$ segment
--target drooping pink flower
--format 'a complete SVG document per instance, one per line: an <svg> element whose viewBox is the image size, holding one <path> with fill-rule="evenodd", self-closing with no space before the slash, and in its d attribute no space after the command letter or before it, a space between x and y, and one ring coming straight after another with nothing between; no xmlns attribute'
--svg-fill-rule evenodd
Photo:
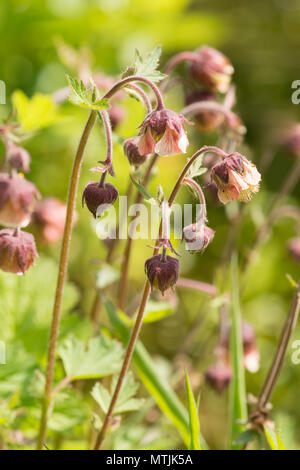
<svg viewBox="0 0 300 470"><path fill-rule="evenodd" d="M230 201L237 200L245 202L249 201L254 193L258 192L259 188L259 184L261 180L261 176L256 167L256 166L240 154L236 152L229 155L221 162L214 166L211 171L211 177L218 187L218 196L221 202L225 204Z"/></svg>
<svg viewBox="0 0 300 470"><path fill-rule="evenodd" d="M232 370L230 366L223 362L217 362L208 368L205 373L205 377L206 381L210 386L212 388L217 392L221 394L228 386L232 378Z"/></svg>
<svg viewBox="0 0 300 470"><path fill-rule="evenodd" d="M203 46L196 51L200 60L192 62L190 68L192 77L197 81L203 84L206 88L220 92L225 93L228 91L232 75L234 71L233 67L228 58L219 51L211 47Z"/></svg>
<svg viewBox="0 0 300 470"><path fill-rule="evenodd" d="M300 158L300 124L295 124L292 128L284 137L284 146L286 147L287 151L291 153L294 157Z"/></svg>
<svg viewBox="0 0 300 470"><path fill-rule="evenodd" d="M39 193L35 185L19 175L15 174L11 175L4 173L0 173L0 224L5 226L14 227L24 227L28 225L38 197L39 197Z"/></svg>
<svg viewBox="0 0 300 470"><path fill-rule="evenodd" d="M144 163L149 159L151 155L149 154L141 155L138 149L138 145L139 137L136 136L125 140L123 144L123 147L124 153L128 159L129 163L134 166L137 167Z"/></svg>
<svg viewBox="0 0 300 470"><path fill-rule="evenodd" d="M287 245L287 248L289 252L292 257L296 262L300 263L300 237L295 237L291 239L290 239Z"/></svg>
<svg viewBox="0 0 300 470"><path fill-rule="evenodd" d="M62 237L64 229L66 216L66 205L59 200L53 197L49 197L40 202L35 209L34 213L32 218L37 227L38 233L42 239L43 242L48 243L53 243L57 241Z"/></svg>
<svg viewBox="0 0 300 470"><path fill-rule="evenodd" d="M9 272L21 275L25 273L34 262L34 259L38 256L34 239L32 234L14 229L4 229L0 231L0 269L6 272Z"/></svg>
<svg viewBox="0 0 300 470"><path fill-rule="evenodd" d="M26 173L29 171L30 163L31 159L29 154L27 150L22 147L18 146L11 142L9 142L7 146L7 156L10 167L10 168Z"/></svg>
<svg viewBox="0 0 300 470"><path fill-rule="evenodd" d="M188 145L188 139L182 122L188 122L184 116L174 111L163 108L153 111L146 117L141 126L138 143L138 149L141 155L151 154L155 152L160 156L177 155L175 154L185 153Z"/></svg>
<svg viewBox="0 0 300 470"><path fill-rule="evenodd" d="M209 227L204 224L200 224L196 222L187 226L183 230L183 237L186 243L187 250L191 252L191 253L202 252L206 249L209 243L213 240L215 232Z"/></svg>

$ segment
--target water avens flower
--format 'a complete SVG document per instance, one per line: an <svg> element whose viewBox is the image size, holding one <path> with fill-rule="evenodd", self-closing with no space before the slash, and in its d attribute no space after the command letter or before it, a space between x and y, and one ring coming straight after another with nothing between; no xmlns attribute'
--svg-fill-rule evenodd
<svg viewBox="0 0 300 470"><path fill-rule="evenodd" d="M0 231L0 269L6 272L9 272L21 275L25 273L34 262L35 258L38 256L33 235L27 232L20 231L17 229L4 229Z"/></svg>
<svg viewBox="0 0 300 470"><path fill-rule="evenodd" d="M232 378L232 371L231 367L224 363L220 362L213 365L208 368L205 373L205 380L210 386L214 390L219 393L222 393L228 386Z"/></svg>
<svg viewBox="0 0 300 470"><path fill-rule="evenodd" d="M221 93L225 93L228 91L234 69L228 58L219 51L211 47L203 46L196 51L199 57L199 60L191 62L190 69L192 77L210 90L217 91Z"/></svg>
<svg viewBox="0 0 300 470"><path fill-rule="evenodd" d="M0 224L10 227L24 227L28 225L36 203L36 199L40 196L38 191L35 185L19 175L15 174L10 175L5 173L0 173Z"/></svg>
<svg viewBox="0 0 300 470"><path fill-rule="evenodd" d="M224 120L224 117L222 113L213 111L202 111L197 113L193 115L195 122L196 126L199 132L211 132L217 129ZM215 93L210 91L204 90L198 90L193 92L186 97L186 106L197 102L216 102L216 97Z"/></svg>
<svg viewBox="0 0 300 470"><path fill-rule="evenodd" d="M259 188L259 184L261 180L261 176L254 164L249 161L239 153L235 152L227 156L224 160L213 167L211 171L211 178L216 184L218 188L218 196L220 201L225 204L230 201L237 200L245 202L249 201L254 193L258 192Z"/></svg>
<svg viewBox="0 0 300 470"><path fill-rule="evenodd" d="M285 135L283 143L288 152L289 152L294 156L297 158L300 158L300 124L295 124L292 129Z"/></svg>
<svg viewBox="0 0 300 470"><path fill-rule="evenodd" d="M294 237L288 241L287 246L288 251L292 257L296 262L300 263L300 237Z"/></svg>
<svg viewBox="0 0 300 470"><path fill-rule="evenodd" d="M142 164L144 163L150 158L151 154L149 154L141 155L138 149L138 147L139 137L135 137L129 138L124 141L123 146L124 153L126 157L127 157L130 164L136 167L138 167Z"/></svg>
<svg viewBox="0 0 300 470"><path fill-rule="evenodd" d="M145 262L145 271L152 288L154 287L160 290L162 294L169 288L174 286L178 280L179 270L179 262L175 257L168 256L161 254L159 254L152 257Z"/></svg>
<svg viewBox="0 0 300 470"><path fill-rule="evenodd" d="M33 221L36 225L38 233L44 243L53 243L57 241L62 237L64 229L66 216L66 205L59 200L55 198L49 197L38 203L36 207L32 217Z"/></svg>
<svg viewBox="0 0 300 470"><path fill-rule="evenodd" d="M15 170L18 171L26 173L29 171L30 167L30 163L31 159L29 154L27 150L22 147L18 146L13 143L9 143L7 149L7 156L10 168Z"/></svg>
<svg viewBox="0 0 300 470"><path fill-rule="evenodd" d="M141 129L139 134L138 147L139 152L143 155L155 153L161 156L176 155L176 154L185 153L188 145L188 139L182 122L188 122L184 116L172 110L162 108L151 112L145 119L141 125Z"/></svg>
<svg viewBox="0 0 300 470"><path fill-rule="evenodd" d="M183 238L185 241L187 250L192 253L203 252L207 247L209 243L213 240L215 232L209 227L202 223L197 222L186 226L183 230Z"/></svg>
<svg viewBox="0 0 300 470"><path fill-rule="evenodd" d="M98 208L102 205L110 205L114 203L118 197L118 190L110 183L106 183L100 186L99 182L89 182L85 187L82 197L82 204L86 203L88 208L95 218L101 215ZM105 207L102 208L105 210Z"/></svg>

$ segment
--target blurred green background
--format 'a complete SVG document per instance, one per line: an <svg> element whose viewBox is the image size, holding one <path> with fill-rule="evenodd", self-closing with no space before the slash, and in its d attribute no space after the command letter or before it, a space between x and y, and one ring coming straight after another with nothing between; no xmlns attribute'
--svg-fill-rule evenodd
<svg viewBox="0 0 300 470"><path fill-rule="evenodd" d="M248 130L242 151L259 166L267 151L274 153L273 163L263 177L261 191L245 209L239 247L242 258L253 240L256 226L264 219L271 199L294 164L293 158L278 145L281 130L299 119L299 107L291 102L291 83L300 77L300 2L295 0L211 1L171 0L2 0L0 7L0 79L5 81L7 89L7 105L0 105L0 116L5 117L11 108L10 95L18 88L30 97L36 92L51 94L66 85L65 74L72 72L59 58L56 45L60 38L77 50L83 47L88 48L94 70L110 75L118 75L131 63L136 46L141 52L149 51L159 44L163 47L162 66L174 54L183 50L194 50L204 43L217 48L229 57L235 68L234 80L237 90L237 110ZM243 316L252 323L257 333L262 362L258 373L247 376L247 391L255 395L259 390L274 352L277 336L288 309L293 290L286 278L286 272L296 279L300 268L288 257L285 243L295 235L295 221L283 218L276 225L271 236L260 249L246 276L242 280L243 289L242 308ZM218 336L218 308L204 294L178 289L179 305L175 313L168 318L144 327L142 337L147 348L160 362L162 374L174 374L179 355L184 357L195 376L195 394L199 391L205 368L214 361L213 352ZM37 260L37 274L28 274L29 281L13 280L11 275L1 274L1 313L1 337L13 351L20 343L28 356L45 365L45 352L55 280L55 265L59 252L59 244L39 252L48 258ZM88 145L82 171L78 201L78 220L72 242L69 278L71 319L65 318L62 333L71 331L85 339L90 329L87 319L93 296L95 262L104 258L106 249L97 239L90 214L81 208L79 199L84 185L94 177L88 170L105 157L105 143L101 129L98 124ZM32 166L28 178L36 184L43 196L55 196L65 201L72 161L86 117L86 112L67 103L59 107L60 118L55 124L40 131L25 144L32 157ZM180 247L182 275L210 283L218 282L221 275L220 260L230 225L223 207L218 206L208 197L208 214L210 225L217 232L214 241L203 255L188 256ZM288 447L299 448L300 409L298 397L300 367L292 364L290 348L281 378L273 399L274 413ZM227 392L220 397L203 385L200 408L202 432L212 448L226 447ZM168 195L186 156L161 158L158 171L151 184L150 190L154 195L159 182ZM130 273L130 293L132 298L144 284L143 265L151 252L144 241L138 241L135 246ZM118 129L118 135L123 138L135 135L145 112L140 104L129 98L124 103L126 118ZM116 139L115 154L116 185L121 195L127 190L129 166ZM192 142L189 152L204 144L216 143L216 135L198 136L194 130L188 129ZM167 104L178 111L185 105L180 87L166 96ZM160 429L164 436L172 436L166 445L174 446L178 443L167 426ZM288 202L297 206L300 198L299 182ZM23 295L29 298L29 307L24 316L15 307L24 305ZM0 386L0 393L7 398L16 390ZM40 303L34 299L42 291L44 296ZM186 192L180 200L192 202ZM295 340L300 337L299 327L294 334ZM141 446L140 443L126 444L121 445ZM43 275L43 281L35 279Z"/></svg>

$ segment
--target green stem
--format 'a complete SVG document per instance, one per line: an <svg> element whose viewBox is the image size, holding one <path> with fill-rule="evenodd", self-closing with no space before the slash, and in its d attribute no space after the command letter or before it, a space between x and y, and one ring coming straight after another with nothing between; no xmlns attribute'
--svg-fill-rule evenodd
<svg viewBox="0 0 300 470"><path fill-rule="evenodd" d="M91 111L79 143L73 166L69 189L67 204L67 213L61 249L58 278L57 283L53 312L48 351L45 391L43 401L39 433L37 443L37 449L41 450L46 439L48 416L52 398L52 391L57 339L58 333L63 293L66 279L69 253L72 230L78 185L83 156L86 145L97 116L95 111Z"/></svg>

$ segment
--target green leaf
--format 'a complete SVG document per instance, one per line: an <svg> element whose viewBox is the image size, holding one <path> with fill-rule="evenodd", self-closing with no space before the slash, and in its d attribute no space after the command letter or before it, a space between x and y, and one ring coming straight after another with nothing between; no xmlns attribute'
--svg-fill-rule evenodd
<svg viewBox="0 0 300 470"><path fill-rule="evenodd" d="M22 90L16 90L12 96L12 100L13 106L17 113L18 120L21 126L22 130L28 132L28 131L33 132L53 124L58 121L60 117L58 113L57 106L53 101L51 96L49 95L38 93L34 94L32 98L28 98Z"/></svg>
<svg viewBox="0 0 300 470"><path fill-rule="evenodd" d="M130 176L131 180L133 183L138 189L147 200L149 200L153 199L152 197L140 183L131 175Z"/></svg>
<svg viewBox="0 0 300 470"><path fill-rule="evenodd" d="M259 437L259 435L257 431L250 429L247 430L237 435L235 440L234 443L234 444L239 445L244 445L251 442L258 437Z"/></svg>
<svg viewBox="0 0 300 470"><path fill-rule="evenodd" d="M114 415L118 414L137 410L143 405L144 399L133 398L136 393L138 388L138 384L134 380L133 375L130 371L126 376L121 388L121 389L114 411ZM112 381L111 388L109 392L103 385L99 383L95 384L91 393L93 397L99 405L104 413L106 414L108 410L112 396L114 392L117 382L118 378L119 377L115 376Z"/></svg>
<svg viewBox="0 0 300 470"><path fill-rule="evenodd" d="M146 307L143 320L143 323L152 323L160 320L174 313L174 308L169 301L157 301L149 300ZM135 323L137 313L133 317L129 317L122 312L118 312L121 319L126 325L131 326Z"/></svg>
<svg viewBox="0 0 300 470"><path fill-rule="evenodd" d="M244 424L247 420L247 406L245 380L245 375L243 361L243 350L241 328L241 319L239 295L238 268L237 257L234 253L231 262L231 299L232 321L230 345L232 365L233 369L233 378L231 386L231 394L230 398L231 412L231 448L239 450L240 446L235 444L236 436L244 431Z"/></svg>
<svg viewBox="0 0 300 470"><path fill-rule="evenodd" d="M71 88L71 93L68 98L70 102L77 106L92 110L97 110L106 109L109 107L109 103L107 99L97 99L97 88L92 81L89 87L85 86L82 80L78 80L68 75L67 76L67 80Z"/></svg>
<svg viewBox="0 0 300 470"><path fill-rule="evenodd" d="M152 51L148 53L143 58L137 49L136 50L134 63L123 73L122 78L125 78L134 75L142 76L150 80L155 83L160 81L167 76L157 70L159 64L159 60L161 55L161 47L159 46Z"/></svg>
<svg viewBox="0 0 300 470"><path fill-rule="evenodd" d="M97 288L102 289L110 285L119 279L119 271L112 266L108 264L103 264L100 269L96 272L96 282Z"/></svg>
<svg viewBox="0 0 300 470"><path fill-rule="evenodd" d="M278 432L277 432L270 428L265 425L264 428L264 432L271 450L286 450L286 448Z"/></svg>
<svg viewBox="0 0 300 470"><path fill-rule="evenodd" d="M187 446L190 440L189 433L189 424L187 411L167 381L162 377L158 375L156 366L149 354L140 341L138 341L135 348L133 356L133 362L142 381L147 390L154 399L162 411L174 424L180 433ZM116 332L124 344L127 344L130 336L130 332L120 318L114 306L103 296L103 302L106 308L110 320Z"/></svg>
<svg viewBox="0 0 300 470"><path fill-rule="evenodd" d="M189 420L190 440L189 450L205 450L201 447L200 440L200 424L198 415L198 411L197 407L192 390L189 380L187 372L185 372L186 385L186 389L188 405Z"/></svg>
<svg viewBox="0 0 300 470"><path fill-rule="evenodd" d="M58 355L62 359L66 374L68 376L72 377L72 380L87 379L107 376L116 373L120 370L122 362L123 351L120 343L103 336L98 336L90 340L86 349L83 342L74 337L69 338L63 342L58 351Z"/></svg>

